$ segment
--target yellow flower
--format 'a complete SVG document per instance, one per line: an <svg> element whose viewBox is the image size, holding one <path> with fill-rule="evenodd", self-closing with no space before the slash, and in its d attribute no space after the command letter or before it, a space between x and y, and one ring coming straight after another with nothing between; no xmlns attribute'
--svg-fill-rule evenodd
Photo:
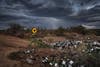
<svg viewBox="0 0 100 67"><path fill-rule="evenodd" d="M32 32L33 34L37 33L37 28L32 28Z"/></svg>

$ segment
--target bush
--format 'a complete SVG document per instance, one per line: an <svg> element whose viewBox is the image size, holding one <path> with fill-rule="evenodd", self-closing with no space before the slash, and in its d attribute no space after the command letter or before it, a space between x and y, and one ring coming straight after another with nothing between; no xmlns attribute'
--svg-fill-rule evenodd
<svg viewBox="0 0 100 67"><path fill-rule="evenodd" d="M12 60L21 60L21 58L22 60L21 55L23 56L24 53L22 52L18 52L20 51L16 52L13 52L8 55L8 58Z"/></svg>

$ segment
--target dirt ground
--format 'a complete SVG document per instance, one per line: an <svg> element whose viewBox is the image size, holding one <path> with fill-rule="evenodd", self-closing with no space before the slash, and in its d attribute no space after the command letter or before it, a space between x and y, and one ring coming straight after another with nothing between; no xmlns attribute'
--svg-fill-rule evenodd
<svg viewBox="0 0 100 67"><path fill-rule="evenodd" d="M0 67L44 67L40 65L42 65L41 62L35 61L33 65L30 65L26 63L24 63L20 61L12 60L8 58L8 56L10 53L25 49L27 48L30 42L29 40L21 39L16 37L5 35L1 35L0 33ZM37 53L39 56L43 56L54 55L60 54L60 51L55 50L57 51L51 49L45 48L39 48ZM60 37L59 38L57 37L55 39L56 41L60 41L58 39L62 40L66 40L64 38ZM75 48L75 50L79 53L83 48L84 50L84 46L80 48L76 50ZM44 40L48 39L49 38L44 38ZM97 38L100 40L100 37ZM53 37L50 38L53 39ZM34 44L33 45L34 47Z"/></svg>
<svg viewBox="0 0 100 67"><path fill-rule="evenodd" d="M15 37L13 37L4 35L0 35L0 67L15 67L15 65L18 66L16 65L21 63L18 61L11 60L7 57L9 54L9 53L20 50L21 49L26 47L28 43L29 42Z"/></svg>
<svg viewBox="0 0 100 67"><path fill-rule="evenodd" d="M36 63L35 61L33 65L29 65L29 64L14 60L9 59L8 56L10 53L25 49L26 47L27 49L27 47L30 42L27 40L21 39L16 37L4 35L0 35L0 67L40 67L41 64L38 62L36 60ZM43 48L39 49L39 50L37 54L39 54L41 56L45 56L51 54L55 54L59 53L56 51L55 52L50 49L44 48L46 49Z"/></svg>

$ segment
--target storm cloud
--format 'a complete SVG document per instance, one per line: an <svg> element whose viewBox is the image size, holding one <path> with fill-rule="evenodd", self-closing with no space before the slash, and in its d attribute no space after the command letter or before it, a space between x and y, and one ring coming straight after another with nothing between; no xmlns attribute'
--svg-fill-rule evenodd
<svg viewBox="0 0 100 67"><path fill-rule="evenodd" d="M10 23L17 23L29 28L30 27L36 26L37 27L42 27L50 29L55 29L61 26L64 27L68 27L72 26L83 25L84 27L91 28L100 28L100 1L98 0L1 0L0 5L0 28L6 28L9 24Z"/></svg>

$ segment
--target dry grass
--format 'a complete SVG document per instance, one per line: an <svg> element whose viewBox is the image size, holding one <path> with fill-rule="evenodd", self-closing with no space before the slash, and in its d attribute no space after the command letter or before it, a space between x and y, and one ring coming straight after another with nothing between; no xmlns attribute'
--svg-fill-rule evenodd
<svg viewBox="0 0 100 67"><path fill-rule="evenodd" d="M0 67L40 67L40 63L36 61L36 63L35 61L33 65L26 64L28 63L23 63L19 61L12 60L7 57L10 53L15 52L19 50L23 50L23 49L27 48L27 47L29 43L29 41L27 40L21 39L16 37L4 35L0 35ZM39 56L45 56L55 54L55 55L59 52L55 51L55 52L50 49L44 48L40 48L37 53Z"/></svg>

